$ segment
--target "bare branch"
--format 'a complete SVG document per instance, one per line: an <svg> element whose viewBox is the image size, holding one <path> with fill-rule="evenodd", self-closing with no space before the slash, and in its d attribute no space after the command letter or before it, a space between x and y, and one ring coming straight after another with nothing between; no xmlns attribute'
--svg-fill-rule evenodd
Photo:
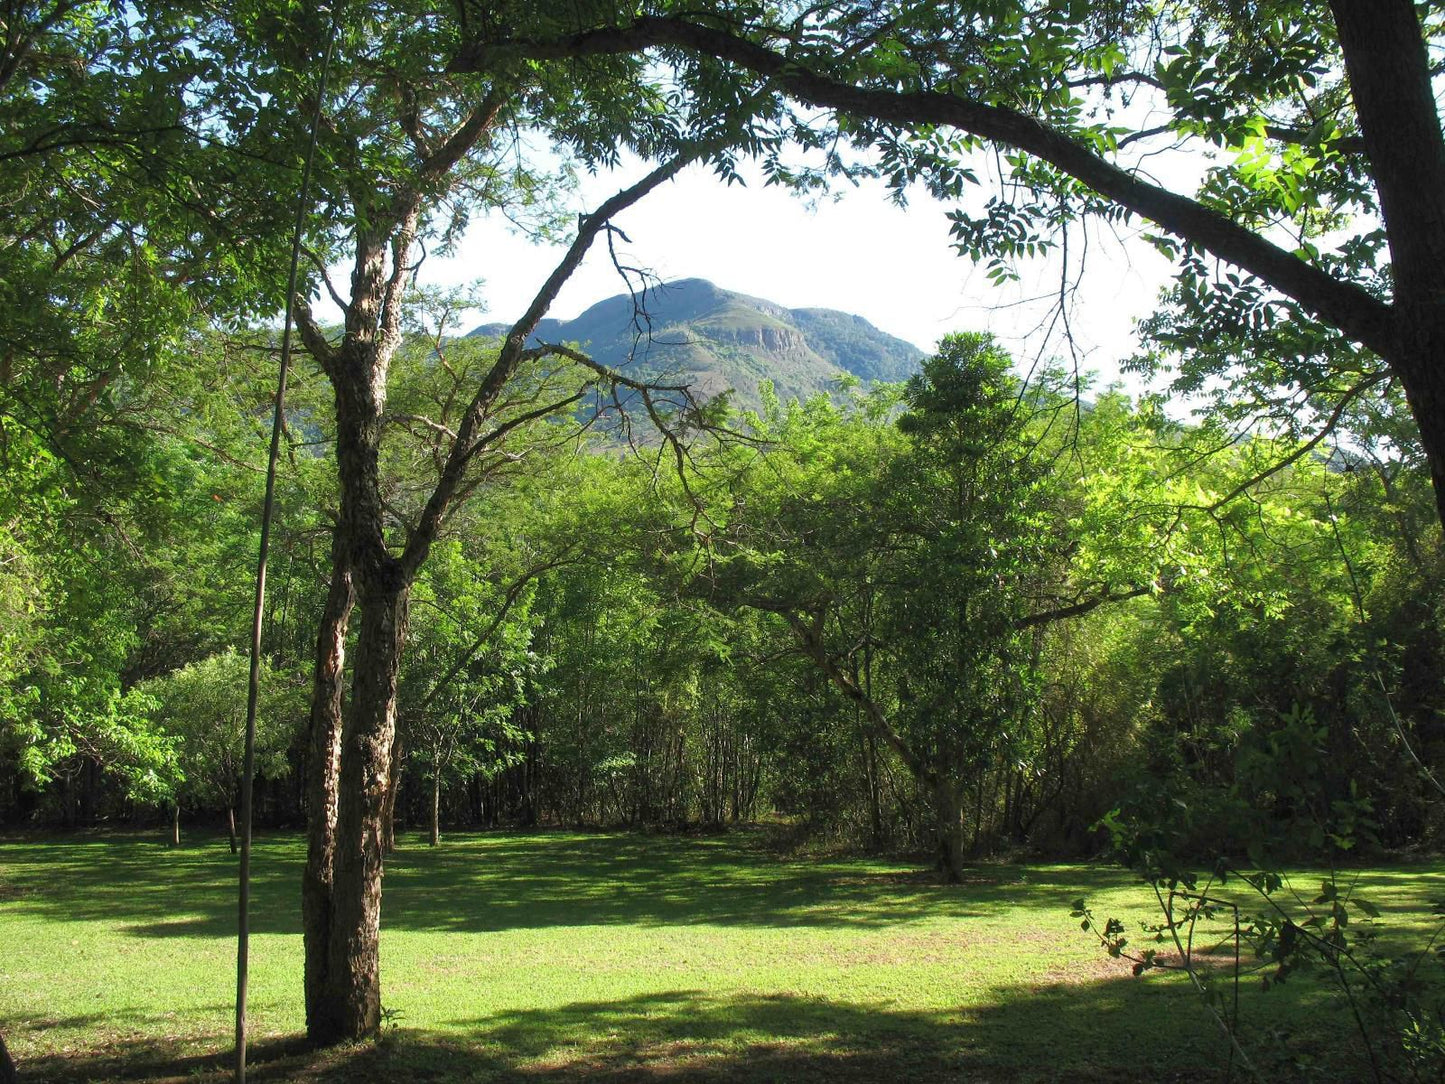
<svg viewBox="0 0 1445 1084"><path fill-rule="evenodd" d="M435 539L452 500L465 475L476 448L475 433L525 357L526 343L566 282L578 268L596 236L606 227L612 217L675 176L700 151L679 155L656 168L635 184L614 194L593 213L582 218L572 245L542 286L527 309L504 338L498 358L480 384L457 428L457 437L437 485L417 521L401 558L404 567L413 571L420 566Z"/></svg>
<svg viewBox="0 0 1445 1084"><path fill-rule="evenodd" d="M859 705L875 731L899 756L919 780L930 786L936 785L937 775L921 756L912 748L893 726L877 702L841 668L827 650L822 640L823 611L813 613L811 622L805 622L797 613L790 611L778 611L793 630L801 645L804 654L813 661L843 694Z"/></svg>
<svg viewBox="0 0 1445 1084"><path fill-rule="evenodd" d="M1014 628L1020 631L1087 614L1102 605L1143 596L1152 590L1149 586L1134 587L1123 591L1116 591L1111 587L1106 586L1098 594L1076 601L1064 606L1034 613L1013 621Z"/></svg>
<svg viewBox="0 0 1445 1084"><path fill-rule="evenodd" d="M446 426L421 415L406 413L388 413L383 418L383 422L403 422L420 425L441 436L445 436L452 441L456 441L456 433Z"/></svg>
<svg viewBox="0 0 1445 1084"><path fill-rule="evenodd" d="M1389 378L1390 373L1380 372L1371 375L1346 391L1320 429L1315 435L1288 455L1276 461L1264 470L1241 482L1222 497L1205 506L1184 506L1191 509L1212 512L1216 511L1269 478L1280 472L1309 454L1334 431L1348 406L1364 392Z"/></svg>

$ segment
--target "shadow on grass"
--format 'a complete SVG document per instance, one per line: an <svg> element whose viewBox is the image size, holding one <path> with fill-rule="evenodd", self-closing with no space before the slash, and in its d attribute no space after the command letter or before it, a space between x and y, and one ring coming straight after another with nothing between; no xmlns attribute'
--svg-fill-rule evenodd
<svg viewBox="0 0 1445 1084"><path fill-rule="evenodd" d="M98 921L125 926L139 936L234 936L238 857L231 855L223 837L191 839L175 849L152 834L88 832L70 836L25 837L9 836L0 841L0 912L51 917L65 921ZM259 839L252 869L253 896L264 903L257 907L253 930L266 933L299 932L299 915L292 914L299 896L300 853L291 837L280 837L280 848L268 847L270 840Z"/></svg>
<svg viewBox="0 0 1445 1084"><path fill-rule="evenodd" d="M681 990L608 1002L577 1002L552 1011L513 1012L462 1023L446 1034L396 1030L380 1042L312 1052L296 1038L256 1044L248 1076L255 1081L351 1082L434 1081L608 1082L663 1080L711 1082L912 1082L1137 1081L1209 1081L1226 1079L1224 1044L1196 1000L1189 994L1124 978L1007 992L1000 1002L965 1015L898 1011L885 1004L857 1004L783 995L730 997ZM229 1069L229 1055L196 1056L168 1050L162 1042L138 1041L86 1056L54 1055L25 1064L26 1079L97 1084L102 1081L222 1080ZM1174 998L1170 1035L1160 1037L1155 1014L1138 1012L1139 997ZM1289 1050L1289 1036L1275 1035L1274 1069L1281 1080L1292 1078L1281 1059L1312 1056L1306 1049ZM1331 1058L1335 1079L1351 1079L1349 1051L1320 1051L1313 1056Z"/></svg>
<svg viewBox="0 0 1445 1084"><path fill-rule="evenodd" d="M682 839L609 835L483 839L477 847L463 842L437 851L409 850L394 857L387 874L388 923L396 928L483 932L522 928L591 925L637 925L882 926L929 916L958 918L996 912L1051 887L1021 880L1024 872L1015 867L980 867L960 886L943 886L930 874L896 864L821 860L784 861L734 837ZM1104 873L1099 883L1117 883L1117 875Z"/></svg>
<svg viewBox="0 0 1445 1084"><path fill-rule="evenodd" d="M980 866L959 886L942 886L928 873L895 863L824 860L782 861L745 835L706 838L536 833L456 837L438 849L409 845L388 860L383 921L389 929L480 932L591 925L881 926L923 917L964 917L991 914L1024 902L1063 906L1071 897L1124 883L1120 872L1105 869ZM226 937L234 932L235 861L224 846L213 841L171 849L151 837L115 835L0 843L0 908L59 919L114 922L139 937ZM258 838L253 865L253 932L299 934L299 883L304 844L297 836Z"/></svg>

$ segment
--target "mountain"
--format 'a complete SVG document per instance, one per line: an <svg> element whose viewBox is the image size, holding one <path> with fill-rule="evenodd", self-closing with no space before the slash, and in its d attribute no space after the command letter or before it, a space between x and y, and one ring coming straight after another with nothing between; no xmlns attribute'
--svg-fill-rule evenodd
<svg viewBox="0 0 1445 1084"><path fill-rule="evenodd" d="M533 341L578 343L601 363L631 372L678 375L704 397L732 388L740 405L757 405L757 382L770 378L783 401L828 389L842 371L869 381L901 381L917 371L924 352L906 342L882 332L860 317L827 308L788 309L773 302L722 289L702 279L684 279L647 292L647 321L636 324L632 298L624 294L596 303L573 320L544 319L538 328ZM493 323L476 328L470 335L488 337L504 335L508 325Z"/></svg>

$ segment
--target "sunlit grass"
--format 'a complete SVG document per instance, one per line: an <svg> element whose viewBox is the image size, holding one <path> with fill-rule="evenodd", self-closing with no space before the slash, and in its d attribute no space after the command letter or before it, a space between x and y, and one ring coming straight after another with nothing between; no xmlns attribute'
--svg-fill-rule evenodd
<svg viewBox="0 0 1445 1084"><path fill-rule="evenodd" d="M1131 978L1128 963L1107 958L1068 915L1071 900L1086 895L1098 915L1148 918L1151 897L1118 871L1092 866L980 865L962 886L942 887L904 862L778 858L753 835L695 838L550 833L458 836L435 851L409 839L388 866L382 952L387 1041L320 1055L303 1053L293 1041L303 1028L298 897L303 844L297 837L262 837L257 846L250 1003L260 1079L621 1080L645 1076L729 1080L1155 1080L1166 1063L1206 1078L1221 1073L1225 1051L1214 1023L1177 977ZM217 1072L229 1043L234 976L234 861L223 843L208 839L173 850L151 836L95 835L0 842L0 1024L17 1059L47 1079L193 1079ZM1244 1027L1275 1063L1350 1056L1351 1032L1317 987L1302 982L1262 995L1253 982L1244 990ZM1364 873L1361 884L1398 938L1423 926L1442 885L1439 865Z"/></svg>

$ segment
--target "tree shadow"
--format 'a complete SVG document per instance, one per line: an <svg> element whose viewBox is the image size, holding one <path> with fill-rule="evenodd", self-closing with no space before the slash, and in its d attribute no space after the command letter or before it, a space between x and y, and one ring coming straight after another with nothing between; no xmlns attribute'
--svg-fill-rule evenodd
<svg viewBox="0 0 1445 1084"><path fill-rule="evenodd" d="M958 885L943 885L929 872L895 862L817 859L785 861L740 837L664 838L610 835L593 836L511 837L455 842L449 848L404 850L392 858L387 874L387 926L403 929L478 932L590 925L658 926L703 924L815 927L880 927L922 918L963 918L997 914L1029 897L1064 905L1075 895L1125 883L1118 871L1082 869L1038 871L1015 866L978 866Z"/></svg>
<svg viewBox="0 0 1445 1084"><path fill-rule="evenodd" d="M255 1081L360 1082L423 1081L617 1082L647 1080L714 1082L951 1082L1204 1082L1227 1079L1230 1069L1226 1046L1199 1001L1189 992L1123 977L1090 982L1002 990L995 1003L969 1013L902 1011L883 1003L855 1003L789 995L738 995L684 990L453 1021L447 1033L393 1029L377 1042L311 1052L295 1037L253 1046L248 1076ZM58 1054L25 1063L25 1079L96 1084L101 1081L222 1080L229 1069L229 1056L168 1053L163 1043L144 1039L80 1057ZM1267 1069L1278 1080L1307 1075L1310 1059L1333 1068L1330 1079L1354 1079L1353 1068L1364 1069L1345 1043L1332 1051L1319 1048L1320 1031L1293 1038L1274 1020L1253 1023L1246 1036L1259 1042L1268 1029ZM1172 1000L1170 1034L1160 1035L1158 1008L1142 1013L1140 999L1162 997ZM1294 1012L1312 1012L1304 989L1280 993Z"/></svg>
<svg viewBox="0 0 1445 1084"><path fill-rule="evenodd" d="M0 841L0 909L10 913L71 921L109 922L142 937L228 937L235 933L238 856L231 855L224 836L198 836L172 848L155 834L88 832L74 836L8 837ZM253 930L258 933L300 933L298 901L301 854L296 837L257 837L252 866Z"/></svg>
<svg viewBox="0 0 1445 1084"><path fill-rule="evenodd" d="M1064 907L1072 897L1127 883L1117 869L978 865L960 885L942 885L928 872L895 862L820 859L782 860L745 834L704 837L665 837L624 834L537 833L455 836L438 849L410 844L387 860L383 925L396 930L480 932L596 925L723 925L880 927L925 917L958 918L997 914L1024 901ZM205 841L173 849L152 837L113 836L40 840L7 850L12 860L0 875L0 907L22 914L114 923L137 937L224 937L234 933L236 863L223 844ZM298 889L305 842L294 836L258 836L253 858L252 928L255 933L300 934Z"/></svg>

